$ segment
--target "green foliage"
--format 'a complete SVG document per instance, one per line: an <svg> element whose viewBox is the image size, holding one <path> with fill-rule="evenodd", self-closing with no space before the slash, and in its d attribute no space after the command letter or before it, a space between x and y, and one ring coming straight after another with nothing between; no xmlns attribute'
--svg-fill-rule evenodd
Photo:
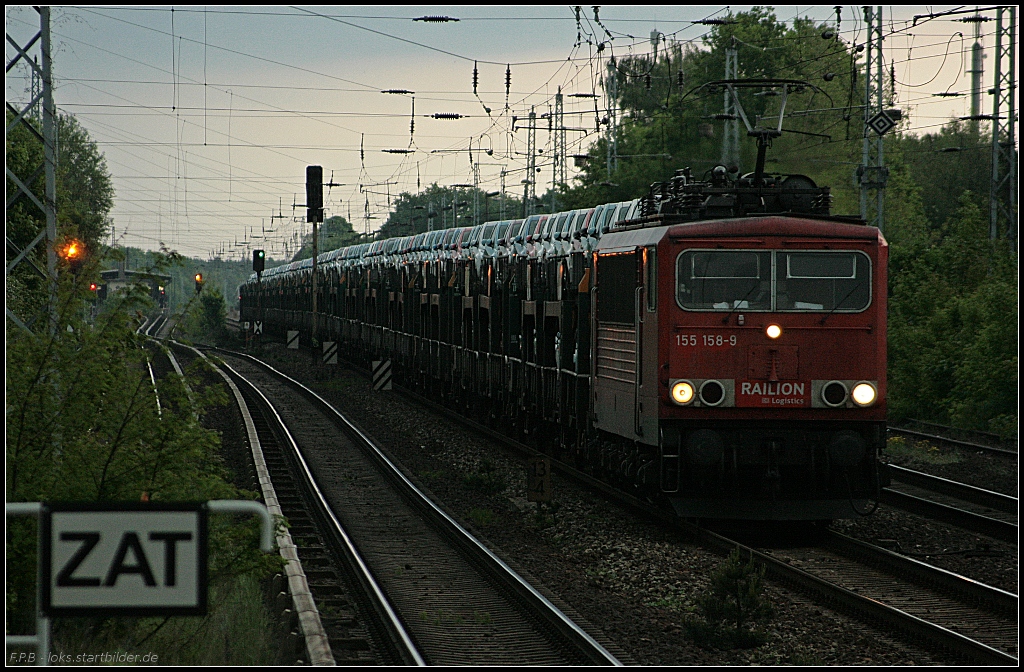
<svg viewBox="0 0 1024 672"><path fill-rule="evenodd" d="M46 306L36 306L36 335L31 335L7 322L7 350L6 481L7 501L133 502L145 498L154 501L196 501L251 498L230 484L218 454L219 436L201 425L203 409L228 400L222 388L206 386L191 372L184 381L173 375L157 381L160 394L159 412L149 374L142 337L136 333L142 311L149 308L148 288L131 285L109 297L104 309L92 321L86 281L63 273L59 286L55 329L49 330ZM244 573L263 574L273 566L273 559L258 552L258 527L250 521L240 524L218 515L211 520L211 580L215 583ZM10 632L32 630L35 582L35 537L32 524L19 520L8 528L7 606Z"/></svg>
<svg viewBox="0 0 1024 672"><path fill-rule="evenodd" d="M735 549L719 566L712 575L710 590L698 599L698 614L692 615L684 621L684 627L699 645L715 648L749 648L759 646L767 641L767 635L762 626L771 618L773 610L762 594L765 565L757 566L752 558L746 564L742 561L739 550Z"/></svg>
<svg viewBox="0 0 1024 672"><path fill-rule="evenodd" d="M485 494L497 494L505 490L507 486L506 481L493 464L488 460L484 458L476 472L463 475L462 480L464 485L469 488L479 491Z"/></svg>
<svg viewBox="0 0 1024 672"><path fill-rule="evenodd" d="M339 216L333 216L325 219L322 224L318 225L318 235L317 246L320 253L364 242L364 237L353 230L353 226L346 218ZM312 231L303 237L301 249L292 257L291 261L296 261L312 257L313 251Z"/></svg>
<svg viewBox="0 0 1024 672"><path fill-rule="evenodd" d="M58 238L74 237L81 241L90 257L98 256L101 249L100 242L109 230L109 213L113 205L114 191L105 159L84 129L71 115L59 114L55 120L59 152L55 176ZM30 114L7 133L5 148L6 167L42 201L45 193L45 171L41 170L44 160L42 143L30 128L41 134L42 121ZM31 305L39 305L47 300L49 290L45 278L31 266L46 270L47 264L47 246L43 241L35 246L24 262L19 264L7 277L8 306L21 318L31 312ZM6 207L5 234L12 244L9 250L26 248L45 227L45 215L26 195L20 194ZM8 198L19 192L16 182L8 175L6 185ZM9 126L15 116L8 110L6 120Z"/></svg>
<svg viewBox="0 0 1024 672"><path fill-rule="evenodd" d="M213 345L225 345L230 342L231 336L226 325L226 316L227 312L224 297L216 287L205 287L201 293L194 296L179 319L182 326L181 330L176 332L186 336L193 341Z"/></svg>
<svg viewBox="0 0 1024 672"><path fill-rule="evenodd" d="M888 456L908 461L905 464L901 462L902 466L914 467L918 465L937 465L956 464L963 460L962 455L955 449L943 449L926 441L912 442L900 436L894 436L887 439L885 451Z"/></svg>
<svg viewBox="0 0 1024 672"><path fill-rule="evenodd" d="M499 519L493 510L485 508L478 508L474 507L468 512L468 517L475 526L482 528L491 526Z"/></svg>
<svg viewBox="0 0 1024 672"><path fill-rule="evenodd" d="M113 206L114 191L105 158L87 132L72 115L58 114L56 120L57 141L60 152L56 170L56 185L58 225L61 229L74 229L89 249L98 249L100 241L109 229L108 215ZM44 172L40 172L33 182L32 177L43 163L43 144L28 128L34 128L41 133L42 125L41 120L28 116L6 135L6 166L42 200L45 184ZM26 246L45 225L45 214L29 199L23 196L8 211L8 234L19 247ZM8 175L7 182L7 193L15 194L17 187ZM7 124L11 122L13 115L7 111Z"/></svg>
<svg viewBox="0 0 1024 672"><path fill-rule="evenodd" d="M94 654L99 651L120 652L136 655L156 654L156 662L165 665L270 665L275 663L276 643L269 635L274 632L274 623L263 603L263 594L258 582L252 576L239 576L211 587L209 613L202 617L109 619L100 623L85 619L61 619L56 629L52 650L73 656L80 652Z"/></svg>
<svg viewBox="0 0 1024 672"><path fill-rule="evenodd" d="M891 247L890 268L889 367L890 414L895 420L909 417L976 429L1006 433L1015 430L1017 418L1017 256L1007 251L1005 241L989 241L986 222L971 193L966 192L960 196L959 209L941 228L927 236L915 236Z"/></svg>
<svg viewBox="0 0 1024 672"><path fill-rule="evenodd" d="M991 135L976 123L958 121L954 119L938 132L917 136L906 134L895 136L886 148L886 159L888 164L890 152L898 147L916 184L920 185L925 214L932 228L939 228L959 209L961 196L966 191L970 191L977 205L987 204L991 175Z"/></svg>

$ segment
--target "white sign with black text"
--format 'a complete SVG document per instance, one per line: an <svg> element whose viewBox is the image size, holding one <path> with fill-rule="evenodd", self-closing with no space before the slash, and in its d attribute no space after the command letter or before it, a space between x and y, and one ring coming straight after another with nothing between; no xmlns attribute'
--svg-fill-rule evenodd
<svg viewBox="0 0 1024 672"><path fill-rule="evenodd" d="M207 550L206 509L200 504L140 504L116 505L50 504L43 516L43 611L49 615L146 615L205 614L207 591Z"/></svg>

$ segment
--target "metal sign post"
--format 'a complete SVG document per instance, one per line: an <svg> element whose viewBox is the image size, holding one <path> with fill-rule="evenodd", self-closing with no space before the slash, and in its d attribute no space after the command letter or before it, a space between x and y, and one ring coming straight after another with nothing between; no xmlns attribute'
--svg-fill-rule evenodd
<svg viewBox="0 0 1024 672"><path fill-rule="evenodd" d="M203 503L6 503L6 514L39 516L39 542L37 592L37 631L35 635L6 635L6 646L34 646L37 652L24 661L47 665L50 657L50 616L103 616L204 615L207 608L207 514L227 512L257 514L262 520L260 550L272 552L273 524L265 505L248 500L216 500Z"/></svg>

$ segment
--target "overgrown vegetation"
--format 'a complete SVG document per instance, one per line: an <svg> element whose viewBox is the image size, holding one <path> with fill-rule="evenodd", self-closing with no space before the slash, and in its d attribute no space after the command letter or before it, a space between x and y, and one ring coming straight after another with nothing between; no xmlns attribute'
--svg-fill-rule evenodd
<svg viewBox="0 0 1024 672"><path fill-rule="evenodd" d="M6 319L6 498L8 502L159 502L254 498L231 484L219 454L219 434L202 426L205 411L228 400L223 389L202 385L196 370L158 380L160 403L158 408L138 326L153 306L148 285L127 285L96 306L89 284L98 281L113 194L104 160L86 132L69 116L59 123L61 151L58 167L58 238L83 242L84 260L77 271L61 261L51 302L51 284L39 269L47 268L45 243L36 246L7 278L7 304L19 320ZM53 625L53 651L155 652L164 663L269 663L262 653L269 640L265 619L240 620L238 613L262 614L262 599L254 583L280 565L279 558L258 551L259 531L257 520L217 515L210 517L210 615L203 617L160 619L56 619ZM35 632L36 521L17 517L8 521L6 537L6 630L8 634ZM19 126L7 138L8 168L28 182L42 159L38 140ZM26 246L45 225L41 211L22 196L8 209L7 232L19 247ZM212 292L194 303L196 331L216 337L215 325L223 325L224 298ZM178 254L152 254L148 271L165 274L182 260Z"/></svg>
<svg viewBox="0 0 1024 672"><path fill-rule="evenodd" d="M699 598L696 612L683 620L684 628L697 644L710 648L752 648L767 643L767 634L764 627L773 614L772 607L763 594L763 581L766 567L756 565L752 558L744 564L737 548L712 572L710 590Z"/></svg>
<svg viewBox="0 0 1024 672"><path fill-rule="evenodd" d="M943 449L927 441L910 441L901 436L889 437L886 443L886 454L893 458L910 460L910 464L942 465L959 463L963 459L957 450Z"/></svg>
<svg viewBox="0 0 1024 672"><path fill-rule="evenodd" d="M502 492L506 489L507 484L504 478L490 460L483 458L476 472L464 474L462 478L463 483L466 487L488 495L494 495Z"/></svg>

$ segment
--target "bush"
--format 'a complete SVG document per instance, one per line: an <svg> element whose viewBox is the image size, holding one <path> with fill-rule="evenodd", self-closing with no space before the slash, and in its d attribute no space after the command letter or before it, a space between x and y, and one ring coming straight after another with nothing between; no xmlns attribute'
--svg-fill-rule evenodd
<svg viewBox="0 0 1024 672"><path fill-rule="evenodd" d="M131 287L110 297L92 325L86 319L88 290L70 274L61 275L54 328L50 334L48 309L41 308L35 321L37 334L7 324L6 501L135 502L145 499L156 502L245 499L251 496L230 485L219 454L219 434L201 426L203 408L227 402L225 391L190 380L192 395L176 375L158 381L161 402L158 410L141 337L136 331L139 311L148 308L148 287ZM258 527L253 519L239 523L221 515L210 517L210 593L239 576L267 576L278 561L258 550ZM7 612L9 633L33 632L35 625L35 520L12 520L7 533ZM89 632L97 641L124 629L123 619L106 619ZM62 635L62 621L55 622L54 641Z"/></svg>
<svg viewBox="0 0 1024 672"><path fill-rule="evenodd" d="M763 625L770 619L773 610L762 594L765 567L756 565L752 559L746 563L742 562L739 549L735 549L719 566L712 575L710 590L698 599L697 614L690 615L684 622L685 629L699 645L714 648L752 648L763 644L768 640Z"/></svg>

